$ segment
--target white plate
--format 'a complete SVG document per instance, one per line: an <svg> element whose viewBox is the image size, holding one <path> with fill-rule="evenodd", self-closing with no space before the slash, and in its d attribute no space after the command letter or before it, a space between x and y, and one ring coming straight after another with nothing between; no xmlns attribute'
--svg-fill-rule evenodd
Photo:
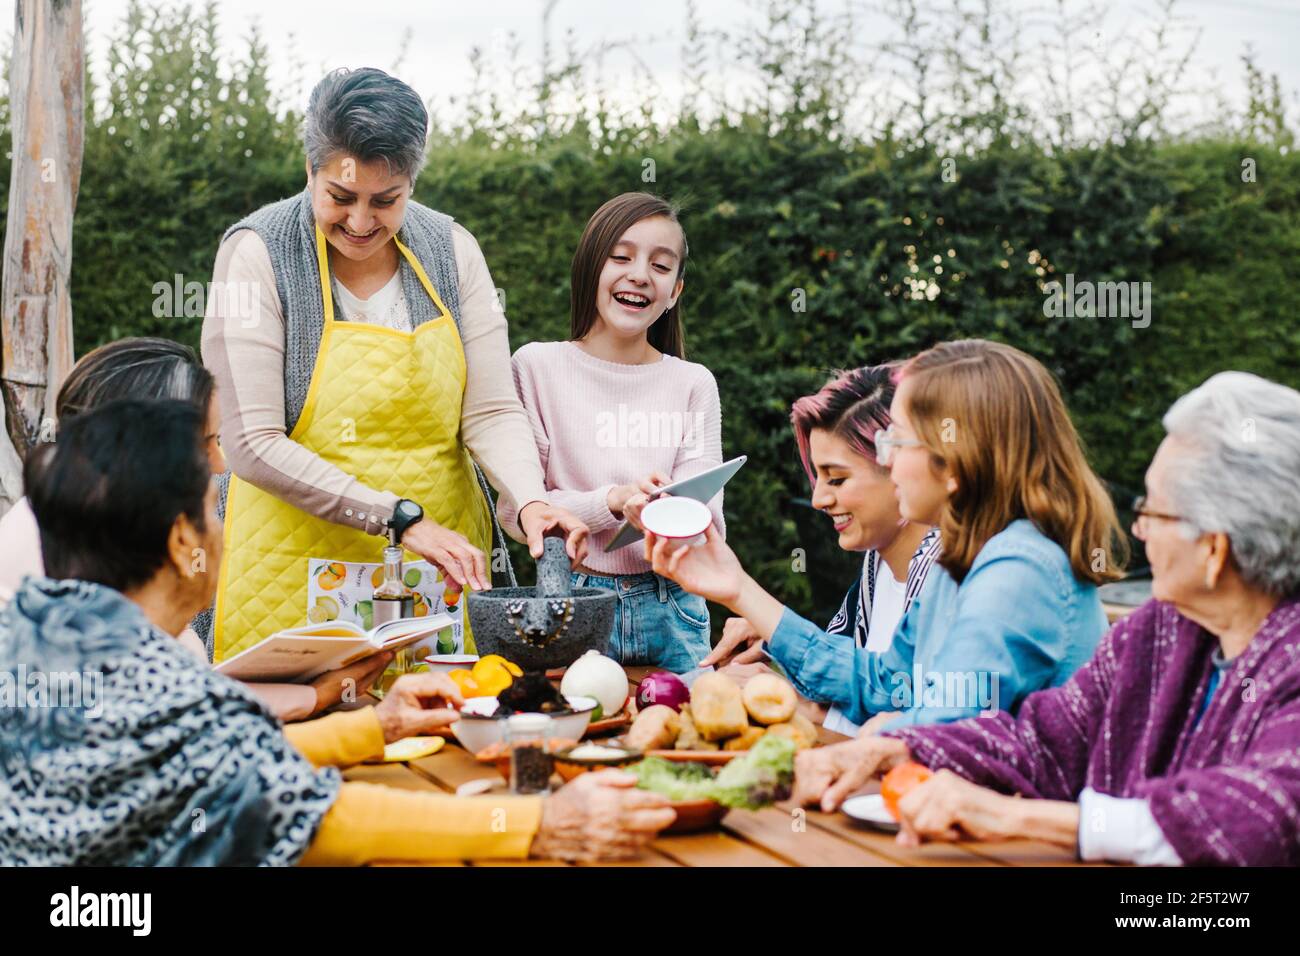
<svg viewBox="0 0 1300 956"><path fill-rule="evenodd" d="M856 820L888 832L898 832L899 824L885 807L883 796L877 793L852 797L844 801L841 808L846 815Z"/></svg>
<svg viewBox="0 0 1300 956"><path fill-rule="evenodd" d="M652 500L642 510L642 525L657 536L675 539L694 539L703 534L712 521L712 513L706 505L691 498L668 496Z"/></svg>

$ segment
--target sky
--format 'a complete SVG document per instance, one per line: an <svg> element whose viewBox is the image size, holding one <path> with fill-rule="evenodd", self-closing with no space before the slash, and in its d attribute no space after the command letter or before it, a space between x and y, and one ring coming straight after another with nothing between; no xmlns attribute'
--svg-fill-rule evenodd
<svg viewBox="0 0 1300 956"><path fill-rule="evenodd" d="M512 30L519 37L524 63L537 64L541 48L543 0L372 0L359 6L354 0L219 0L223 47L234 53L246 48L247 26L256 19L272 46L272 82L291 104L302 107L309 89L292 87L292 55L298 58L306 85L332 67L369 65L393 70L440 109L468 92L471 76L469 53L475 47L501 54ZM1244 90L1239 57L1250 44L1263 71L1278 74L1294 104L1300 90L1300 0L1179 0L1177 7L1190 28L1202 31L1189 81L1239 98ZM605 52L602 86L616 92L632 82L634 59L648 66L668 100L680 89L680 49L686 0L656 0L650 4L604 0L553 0L551 33L558 46L570 28L580 49ZM86 43L93 62L104 63L110 31L121 20L127 0L84 0ZM704 27L732 31L757 18L756 0L696 0ZM1159 0L1112 0L1106 30L1115 36L1133 33L1154 24ZM895 27L879 13L866 12L861 19L864 38ZM1053 0L993 0L995 5L1030 12L1052 6ZM11 37L15 0L0 0L0 11ZM818 0L826 11L839 10L847 1L867 5L861 0ZM405 60L395 65L407 30L411 35Z"/></svg>

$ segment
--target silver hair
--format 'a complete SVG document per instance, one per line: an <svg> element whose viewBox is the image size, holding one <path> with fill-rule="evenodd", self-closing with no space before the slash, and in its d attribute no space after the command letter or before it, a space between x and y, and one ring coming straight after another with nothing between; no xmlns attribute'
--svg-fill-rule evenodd
<svg viewBox="0 0 1300 956"><path fill-rule="evenodd" d="M313 174L341 153L354 156L364 163L379 160L387 162L390 174L407 175L414 181L424 161L428 127L428 113L418 94L407 84L378 69L364 68L356 70L339 69L327 74L311 92L303 127L304 146Z"/></svg>
<svg viewBox="0 0 1300 956"><path fill-rule="evenodd" d="M1191 449L1178 463L1169 491L1175 510L1199 532L1227 534L1237 564L1246 583L1273 595L1288 596L1300 590L1300 392L1246 372L1221 372L1177 400L1164 416L1163 424L1167 432Z"/></svg>

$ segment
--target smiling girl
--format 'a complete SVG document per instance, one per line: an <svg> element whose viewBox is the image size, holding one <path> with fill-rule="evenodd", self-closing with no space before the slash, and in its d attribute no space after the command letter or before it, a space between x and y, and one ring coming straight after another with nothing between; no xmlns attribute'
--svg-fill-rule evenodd
<svg viewBox="0 0 1300 956"><path fill-rule="evenodd" d="M691 669L710 652L708 611L705 600L654 574L636 544L605 554L604 547L625 518L639 527L640 512L657 487L692 476L721 463L721 410L716 382L706 367L686 361L680 303L688 246L673 205L648 193L625 193L603 204L588 222L572 261L571 338L564 342L529 343L512 358L516 387L532 426L543 470L548 500L578 516L592 530L591 547L584 564L574 572L573 585L611 588L620 598L608 654L626 665L652 665L679 672ZM710 502L716 532L725 533L721 493ZM513 519L513 506L504 496L498 506L503 523Z"/></svg>

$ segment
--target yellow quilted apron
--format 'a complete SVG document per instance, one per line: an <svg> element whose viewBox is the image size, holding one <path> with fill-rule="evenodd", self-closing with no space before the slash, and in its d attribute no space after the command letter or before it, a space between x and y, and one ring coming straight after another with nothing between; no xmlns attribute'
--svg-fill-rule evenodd
<svg viewBox="0 0 1300 956"><path fill-rule="evenodd" d="M289 437L372 488L390 491L421 504L427 517L462 534L486 555L490 553L492 520L459 430L467 367L456 324L411 250L393 238L440 314L411 332L335 319L325 238L317 227L316 246L324 309L323 334L302 413ZM384 538L317 518L233 475L229 482L224 531L224 552L214 614L214 659L218 662L244 650L275 631L308 623L308 569L319 560L381 563ZM475 652L466 618L465 650Z"/></svg>

